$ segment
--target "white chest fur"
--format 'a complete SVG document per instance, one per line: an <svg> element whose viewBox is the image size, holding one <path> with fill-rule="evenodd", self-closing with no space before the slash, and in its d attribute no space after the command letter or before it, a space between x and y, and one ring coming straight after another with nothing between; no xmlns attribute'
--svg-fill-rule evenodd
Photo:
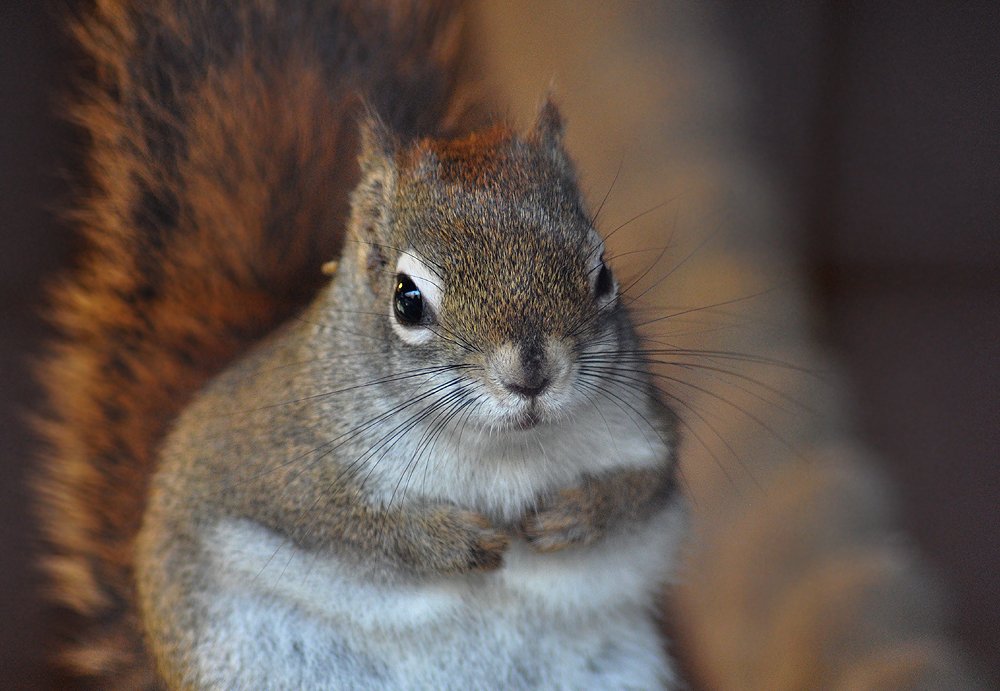
<svg viewBox="0 0 1000 691"><path fill-rule="evenodd" d="M233 669L251 677L240 681L261 689L338 689L350 679L350 688L400 689L667 689L673 676L651 617L651 600L658 584L668 575L683 519L679 507L672 507L637 533L618 535L588 548L543 555L515 543L500 570L488 575L436 579L418 583L372 583L333 558L302 551L248 521L221 523L206 535L208 552L213 554L214 593L205 593L205 603L221 627L205 634L196 659L204 678L232 682ZM267 666L267 679L253 677L262 655L281 664Z"/></svg>

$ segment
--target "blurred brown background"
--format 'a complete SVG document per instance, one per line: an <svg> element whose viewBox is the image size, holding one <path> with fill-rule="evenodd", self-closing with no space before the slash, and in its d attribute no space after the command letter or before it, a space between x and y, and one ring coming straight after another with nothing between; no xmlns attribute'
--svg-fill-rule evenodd
<svg viewBox="0 0 1000 691"><path fill-rule="evenodd" d="M903 521L950 592L955 629L994 682L1000 682L1000 394L1000 3L990 0L960 3L793 0L713 1L732 53L743 61L753 108L750 125L759 153L773 166L788 194L801 229L800 245L820 308L816 336L835 348L851 377L857 416L867 442L880 453L900 495ZM60 172L73 163L72 134L52 115L73 57L50 6L36 0L2 0L0 55L0 689L56 689L43 664L49 622L38 598L39 577L31 564L37 535L25 481L31 473L32 441L20 414L36 400L26 363L45 333L35 314L43 282L71 259L74 242L53 212L67 193Z"/></svg>

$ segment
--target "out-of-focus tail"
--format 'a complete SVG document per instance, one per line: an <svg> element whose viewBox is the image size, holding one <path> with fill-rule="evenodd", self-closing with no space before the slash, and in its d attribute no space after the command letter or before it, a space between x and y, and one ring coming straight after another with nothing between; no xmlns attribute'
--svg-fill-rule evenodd
<svg viewBox="0 0 1000 691"><path fill-rule="evenodd" d="M761 479L768 496L733 502L730 489L719 487L717 496L704 495L687 571L675 593L680 643L694 676L705 688L732 691L820 691L962 691L978 688L967 675L964 658L945 632L940 602L913 549L892 527L888 501L866 460L847 448L819 454L809 462L792 462Z"/></svg>
<svg viewBox="0 0 1000 691"><path fill-rule="evenodd" d="M806 297L787 229L792 212L780 199L756 142L748 139L745 95L751 83L741 77L730 46L722 42L710 13L724 5L677 0L643 3L608 0L480 0L479 13L490 54L487 69L502 96L530 114L540 90L557 74L569 148L597 200L608 193L598 218L618 267L632 267L639 315L663 393L682 418L681 481L692 501L692 543L670 604L683 665L691 671L693 688L709 691L867 691L983 688L965 676L965 656L949 636L941 603L916 553L893 523L890 494L848 425L835 388L802 370L827 370L821 350L813 343ZM658 255L666 257L660 266L649 265Z"/></svg>

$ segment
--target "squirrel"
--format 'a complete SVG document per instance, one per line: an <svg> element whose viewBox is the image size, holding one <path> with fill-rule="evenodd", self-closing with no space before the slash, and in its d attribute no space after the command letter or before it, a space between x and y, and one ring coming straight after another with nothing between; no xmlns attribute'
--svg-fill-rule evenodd
<svg viewBox="0 0 1000 691"><path fill-rule="evenodd" d="M478 125L461 3L444 0L246 0L105 1L75 28L89 58L89 82L73 114L88 136L88 185L76 215L90 245L76 272L54 291L53 319L62 332L41 372L49 403L41 424L51 450L41 488L55 594L79 619L63 660L98 689L674 688L676 677L654 614L654 596L671 572L686 513L676 482L677 419L654 388L619 288L563 147L560 113L548 98L527 134L504 124Z"/></svg>
<svg viewBox="0 0 1000 691"><path fill-rule="evenodd" d="M203 686L308 688L337 673L354 689L402 685L462 688L570 686L582 676L604 675L600 687L675 685L663 643L652 630L651 588L670 574L682 511L673 480L675 463L692 497L688 530L696 536L673 592L671 648L689 685L707 689L984 688L966 677L964 656L947 636L920 565L895 532L864 456L842 446L797 464L770 450L752 452L754 477L769 493L737 492L690 448L677 457L678 423L650 385L611 270L606 268L562 143L558 112L549 104L525 136L505 126L482 127L464 7L456 0L99 0L73 30L83 48L81 93L72 114L89 146L74 219L88 245L77 267L53 293L52 318L60 333L40 372L48 403L39 417L48 452L39 486L53 597L72 614L60 661L89 688L150 691ZM718 103L693 87L729 69L704 38L697 4L655 3L649 11L668 14L678 53L655 67L646 58L650 17L603 2L505 3L488 8L507 23L530 26L563 63L581 62L593 85L628 82L638 101L587 88L592 107L577 110L573 129L594 144L641 138L646 156L704 177L704 139L718 135ZM504 333L559 332L575 319L592 346L616 351L595 356L524 338L489 373L524 390L494 389L459 410L488 372L475 363ZM745 176L758 170L740 151L711 149L714 175ZM519 74L531 60L533 43L524 40L501 46L502 69ZM665 143L659 114L668 110L696 152ZM738 207L758 232L768 227L767 198ZM534 399L539 410L484 426L483 419ZM567 361L592 372L565 401ZM640 184L662 186L668 171L645 161ZM449 213L468 221L458 225L402 224ZM530 456L540 463L509 473L485 472ZM533 301L553 321L539 326L523 316ZM440 204L450 189L462 191L460 205ZM644 667L642 682L613 675ZM598 50L584 60L574 50L583 43ZM502 439L524 440L503 456Z"/></svg>

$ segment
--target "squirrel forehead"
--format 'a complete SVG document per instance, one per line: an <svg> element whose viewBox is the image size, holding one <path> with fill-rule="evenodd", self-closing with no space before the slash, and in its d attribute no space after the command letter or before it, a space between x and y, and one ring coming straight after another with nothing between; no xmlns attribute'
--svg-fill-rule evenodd
<svg viewBox="0 0 1000 691"><path fill-rule="evenodd" d="M563 271L567 278L584 276L600 250L601 241L585 214L575 189L525 174L518 184L499 183L495 178L482 185L454 184L428 184L401 176L392 215L394 222L394 246L409 246L457 276L473 271L517 281L522 274L535 272L535 266L542 265Z"/></svg>
<svg viewBox="0 0 1000 691"><path fill-rule="evenodd" d="M496 186L510 187L524 182L536 166L532 165L517 136L511 128L500 124L488 129L474 132L458 139L442 140L425 139L412 148L402 160L404 170L418 172L429 172L443 184L460 185L470 188Z"/></svg>
<svg viewBox="0 0 1000 691"><path fill-rule="evenodd" d="M446 205L438 214L416 213L413 221L407 224L405 216L399 219L405 228L398 240L399 244L416 252L437 269L452 295L471 291L470 298L485 283L497 298L508 291L524 296L535 291L548 292L553 296L576 300L588 290L588 276L601 247L599 238L589 225L531 204L478 198L469 203Z"/></svg>
<svg viewBox="0 0 1000 691"><path fill-rule="evenodd" d="M568 160L558 144L543 141L536 136L521 137L505 124L450 140L422 140L398 156L394 216L405 234L418 236L414 240L432 242L437 239L469 242L551 240L562 246L584 245L596 236L586 215Z"/></svg>
<svg viewBox="0 0 1000 691"><path fill-rule="evenodd" d="M449 330L484 345L521 341L539 334L566 335L572 325L580 322L581 311L591 306L587 255L577 247L564 244L553 238L526 233L513 235L508 242L494 241L493 237L479 235L474 242L466 241L461 233L445 233L445 237L457 238L448 246L447 240L414 247L414 253L424 261L432 274L440 280L440 317Z"/></svg>
<svg viewBox="0 0 1000 691"><path fill-rule="evenodd" d="M395 246L413 250L442 279L442 315L453 328L489 343L522 338L521 331L539 329L554 333L567 330L562 327L579 321L579 310L589 303L591 273L601 249L601 239L582 215L554 207L530 196L516 197L478 193L458 195L445 205L434 199L432 209L409 208L396 218L401 230Z"/></svg>
<svg viewBox="0 0 1000 691"><path fill-rule="evenodd" d="M586 214L568 162L561 149L531 136L521 137L503 125L453 141L421 141L400 157L393 204L394 246L409 248L425 259L445 283L442 308L452 327L487 340L517 338L517 329L526 328L558 332L565 323L578 321L578 310L588 302L590 273L602 245Z"/></svg>
<svg viewBox="0 0 1000 691"><path fill-rule="evenodd" d="M550 194L560 192L568 195L574 204L579 201L568 158L557 143L543 140L534 135L522 136L506 125L498 124L484 130L476 131L459 138L445 140L423 139L400 154L397 161L401 178L429 188L456 188L467 192L488 191L507 196Z"/></svg>

